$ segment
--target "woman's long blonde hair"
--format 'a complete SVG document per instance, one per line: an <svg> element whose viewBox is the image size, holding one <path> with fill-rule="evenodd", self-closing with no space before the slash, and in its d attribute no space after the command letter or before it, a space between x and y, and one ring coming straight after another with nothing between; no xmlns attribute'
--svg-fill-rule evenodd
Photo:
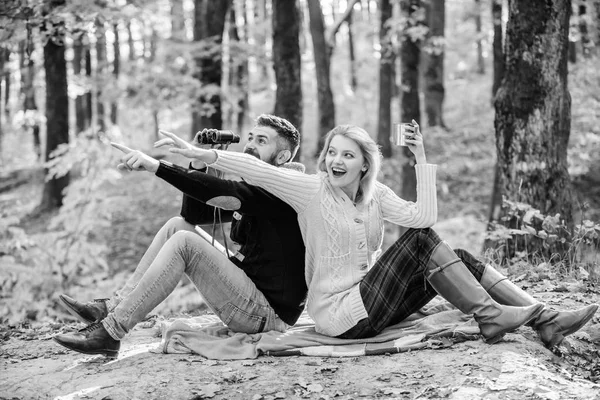
<svg viewBox="0 0 600 400"><path fill-rule="evenodd" d="M379 147L376 143L365 130L357 126L349 125L339 125L327 133L325 141L317 162L317 168L321 171L327 172L325 161L330 144L334 136L341 135L354 141L359 147L365 160L367 168L360 179L358 192L356 198L357 203L369 204L375 189L375 185L381 166L381 153Z"/></svg>

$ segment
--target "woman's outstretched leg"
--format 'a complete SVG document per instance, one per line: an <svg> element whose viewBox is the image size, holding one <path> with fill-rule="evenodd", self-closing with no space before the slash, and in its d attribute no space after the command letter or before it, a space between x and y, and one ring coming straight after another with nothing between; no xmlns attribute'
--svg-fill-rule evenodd
<svg viewBox="0 0 600 400"><path fill-rule="evenodd" d="M470 270L450 247L447 243L442 242L437 245L430 258L427 267L428 275L427 279L439 294L466 314L473 314L475 319L478 323L482 334L488 343L494 343L501 339L504 334L514 330L540 315L544 308L542 304L535 302L526 306L519 306L501 305L493 299L477 280Z"/></svg>
<svg viewBox="0 0 600 400"><path fill-rule="evenodd" d="M537 317L527 324L537 331L541 340L548 349L558 345L563 341L564 337L577 331L590 321L598 308L598 304L594 304L572 311L557 311L550 309L546 309ZM484 268L480 283L491 296L495 300L499 303L514 306L526 306L534 304L537 302L533 297L520 288L491 266L487 265Z"/></svg>

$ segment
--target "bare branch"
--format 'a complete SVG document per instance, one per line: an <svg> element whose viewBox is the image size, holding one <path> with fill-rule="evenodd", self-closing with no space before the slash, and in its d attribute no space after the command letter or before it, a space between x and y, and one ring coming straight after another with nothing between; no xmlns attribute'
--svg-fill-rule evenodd
<svg viewBox="0 0 600 400"><path fill-rule="evenodd" d="M352 14L354 6L357 3L361 0L351 0L349 3L347 8L343 15L339 19L339 20L335 22L332 28L331 28L326 36L326 40L328 45L332 50L335 46L335 36L343 23L348 21L348 20Z"/></svg>

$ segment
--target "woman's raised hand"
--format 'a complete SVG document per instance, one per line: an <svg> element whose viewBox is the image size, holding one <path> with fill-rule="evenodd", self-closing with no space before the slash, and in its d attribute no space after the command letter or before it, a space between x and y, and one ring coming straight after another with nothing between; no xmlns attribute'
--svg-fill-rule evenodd
<svg viewBox="0 0 600 400"><path fill-rule="evenodd" d="M173 133L163 130L159 130L159 133L166 137L155 142L153 146L156 148L166 146L174 147L182 149L192 149L194 145L182 139Z"/></svg>
<svg viewBox="0 0 600 400"><path fill-rule="evenodd" d="M406 138L405 141L409 149L415 156L417 164L426 164L426 158L424 148L423 137L418 123L413 119L411 123L414 127L414 135L410 138Z"/></svg>
<svg viewBox="0 0 600 400"><path fill-rule="evenodd" d="M194 146L173 133L159 129L159 133L167 137L156 142L153 147L170 146L169 150L170 152L180 154L188 158L198 160L207 163L212 163L216 161L216 153L210 150L204 149Z"/></svg>

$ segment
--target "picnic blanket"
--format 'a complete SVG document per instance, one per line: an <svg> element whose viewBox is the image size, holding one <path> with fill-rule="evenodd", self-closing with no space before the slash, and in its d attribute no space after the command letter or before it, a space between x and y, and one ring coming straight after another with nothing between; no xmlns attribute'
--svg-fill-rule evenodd
<svg viewBox="0 0 600 400"><path fill-rule="evenodd" d="M236 359L253 359L262 355L279 356L304 355L308 356L341 357L394 353L427 348L446 347L465 340L478 340L480 331L477 324L472 317L464 314L445 301L435 301L400 323L387 328L377 336L366 339L339 339L320 334L315 331L314 323L306 314L302 315L297 324L283 333L272 331L254 334L237 333L230 330L215 316L204 316L170 321L163 321L160 325L162 339L159 350L165 353L198 354L209 359L229 360Z"/></svg>

